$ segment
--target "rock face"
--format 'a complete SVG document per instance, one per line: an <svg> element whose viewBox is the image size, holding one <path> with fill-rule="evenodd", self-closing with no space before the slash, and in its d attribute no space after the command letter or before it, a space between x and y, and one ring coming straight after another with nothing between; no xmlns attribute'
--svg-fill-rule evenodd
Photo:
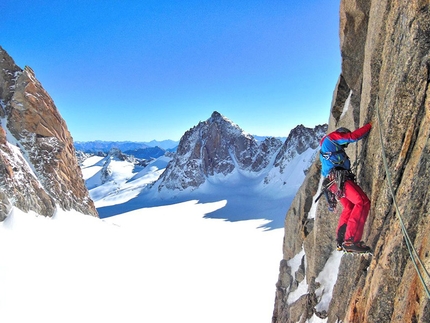
<svg viewBox="0 0 430 323"><path fill-rule="evenodd" d="M257 170L262 168L268 161L261 156L258 143L253 137L245 133L237 126L217 112L214 112L208 120L199 124L186 132L182 137L177 149L176 155L167 168L161 177L160 191L164 188L176 190L195 189L205 182L206 177L216 174L221 174L226 175L232 172L235 168L236 163L239 168L244 169ZM267 151L279 149L282 144L280 140L275 140L266 146Z"/></svg>
<svg viewBox="0 0 430 323"><path fill-rule="evenodd" d="M57 205L66 210L74 209L86 214L97 216L97 212L85 186L80 169L77 162L72 138L53 101L35 77L34 73L28 66L23 70L16 65L11 57L0 46L0 114L1 118L0 139L0 219L4 219L13 205L24 211L33 211L46 216L52 216Z"/></svg>
<svg viewBox="0 0 430 323"><path fill-rule="evenodd" d="M341 207L334 213L327 212L327 203L322 199L315 205L313 200L321 181L319 160L314 163L287 213L285 223L284 256L281 262L272 322L305 322L314 316L327 318L327 322L430 322L430 301L414 267L402 233L399 214L403 220L407 232L424 266L430 271L430 223L429 219L430 199L429 189L430 175L430 91L429 87L430 63L430 5L428 1L342 0L340 10L340 32L342 63L342 74L339 79L330 113L329 132L340 126L354 129L371 120L373 127L368 137L347 149L352 161L358 160L357 181L371 199L371 208L363 238L374 251L373 257L344 255L340 258L335 248L335 230ZM330 290L321 290L323 271L336 256L340 259L334 287ZM391 196L383 160L383 150L386 154L388 170L399 212L395 210L394 200ZM430 289L430 277L421 269L426 285ZM298 298L298 286L307 286ZM301 265L297 267L293 265L298 258ZM309 216L316 208L315 217Z"/></svg>

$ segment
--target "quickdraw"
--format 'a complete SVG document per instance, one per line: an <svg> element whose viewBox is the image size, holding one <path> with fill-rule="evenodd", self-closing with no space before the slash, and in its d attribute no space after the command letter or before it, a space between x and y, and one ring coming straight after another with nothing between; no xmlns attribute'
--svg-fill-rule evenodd
<svg viewBox="0 0 430 323"><path fill-rule="evenodd" d="M323 186L321 192L315 200L315 204L319 200L322 195L324 195L326 199L329 206L329 211L334 211L337 205L337 201L344 196L344 185L347 180L355 181L355 176L351 170L344 169L340 167L336 167L330 172L329 176L326 177L323 182ZM336 184L337 191L334 194L329 188L334 184Z"/></svg>

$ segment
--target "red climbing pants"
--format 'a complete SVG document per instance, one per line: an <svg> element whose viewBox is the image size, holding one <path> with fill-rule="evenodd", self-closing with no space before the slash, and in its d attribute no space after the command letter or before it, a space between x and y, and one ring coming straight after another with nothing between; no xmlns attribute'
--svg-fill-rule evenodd
<svg viewBox="0 0 430 323"><path fill-rule="evenodd" d="M344 185L344 196L339 200L343 206L343 210L340 216L338 224L337 233L342 226L346 225L346 228L344 240L352 240L355 242L359 242L362 238L364 227L370 208L370 201L367 196L359 186L354 182L350 180L347 180ZM334 194L337 190L336 183L330 189Z"/></svg>

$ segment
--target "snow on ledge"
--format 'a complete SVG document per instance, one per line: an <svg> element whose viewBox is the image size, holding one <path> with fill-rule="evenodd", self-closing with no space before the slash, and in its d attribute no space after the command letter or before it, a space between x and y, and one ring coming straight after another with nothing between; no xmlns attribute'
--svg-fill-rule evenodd
<svg viewBox="0 0 430 323"><path fill-rule="evenodd" d="M315 202L316 199L319 195L321 193L322 185L324 178L325 177L321 176L320 179L318 186L318 188L316 193L313 197L312 202L313 203L307 217L309 219L314 219L316 214L318 203L320 201ZM322 196L321 198L323 198Z"/></svg>
<svg viewBox="0 0 430 323"><path fill-rule="evenodd" d="M350 92L347 99L346 100L344 104L343 110L341 115L339 119L342 119L344 117L348 110L350 105L351 95L352 97L352 91L350 91Z"/></svg>
<svg viewBox="0 0 430 323"><path fill-rule="evenodd" d="M308 323L324 323L328 322L328 318L322 319L317 316L315 315L317 314L313 314L313 316L305 322Z"/></svg>
<svg viewBox="0 0 430 323"><path fill-rule="evenodd" d="M331 301L334 286L337 280L339 269L340 264L343 253L336 250L334 250L329 258L326 263L323 269L315 280L320 283L320 287L316 291L316 295L320 302L314 308L319 312L324 311L328 311L329 305Z"/></svg>
<svg viewBox="0 0 430 323"><path fill-rule="evenodd" d="M302 296L306 294L308 290L308 286L306 276L304 278L299 284L296 290L292 292L289 293L287 301L287 304L291 304L295 302ZM292 258L286 262L291 269L291 273L294 278L295 275L301 264L303 256L304 258L305 252L303 247L302 245L302 250ZM306 257L305 259L305 268L306 266Z"/></svg>
<svg viewBox="0 0 430 323"><path fill-rule="evenodd" d="M293 275L294 275L298 269L301 264L302 259L305 254L305 252L303 246L302 247L301 251L292 258L286 262L291 269L292 276Z"/></svg>
<svg viewBox="0 0 430 323"><path fill-rule="evenodd" d="M290 305L297 301L300 297L307 294L308 290L308 285L306 281L306 275L305 277L299 284L296 290L290 293L289 294L287 301L287 304Z"/></svg>

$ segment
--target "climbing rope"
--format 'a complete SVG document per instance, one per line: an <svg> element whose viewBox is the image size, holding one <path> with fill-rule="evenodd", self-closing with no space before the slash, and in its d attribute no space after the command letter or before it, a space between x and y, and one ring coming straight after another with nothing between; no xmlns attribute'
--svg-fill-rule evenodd
<svg viewBox="0 0 430 323"><path fill-rule="evenodd" d="M422 262L415 248L412 243L408 234L402 217L398 206L392 185L391 177L389 172L387 160L385 151L383 143L382 126L381 119L379 111L378 102L377 98L376 105L376 109L379 126L379 136L380 142L382 149L382 154L383 162L386 174L388 185L393 201L396 211L397 216L399 219L401 226L402 233L404 237L411 259L417 273L424 288L428 298L430 299L430 293L429 289L424 280L424 278L418 266L418 263L422 268L423 272L426 274L428 279L430 279L429 273Z"/></svg>

